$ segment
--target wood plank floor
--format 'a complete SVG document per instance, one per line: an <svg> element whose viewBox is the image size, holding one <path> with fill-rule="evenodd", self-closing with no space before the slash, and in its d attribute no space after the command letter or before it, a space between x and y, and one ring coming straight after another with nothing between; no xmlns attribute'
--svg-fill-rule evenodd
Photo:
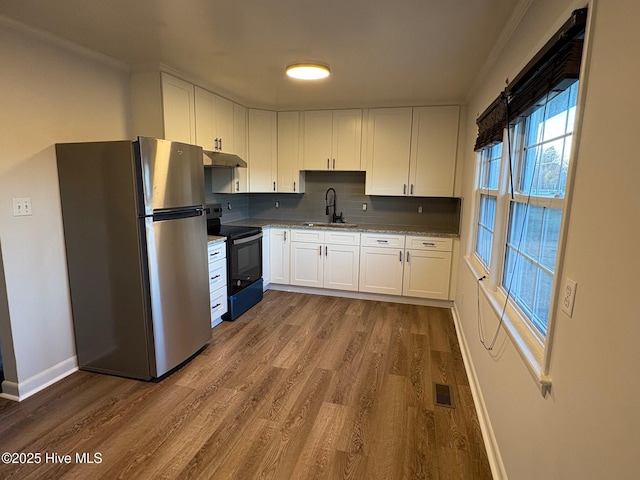
<svg viewBox="0 0 640 480"><path fill-rule="evenodd" d="M450 312L445 309L272 291L267 292L263 301L234 322L225 322L214 329L212 343L187 365L159 383L145 382L79 371L19 404L0 399L0 452L41 453L40 464L0 465L0 478L5 479L135 479L370 479L486 480L492 478ZM450 384L456 408L434 405L433 382ZM77 463L76 454L85 454L101 463ZM56 463L53 455L71 455L71 463Z"/></svg>

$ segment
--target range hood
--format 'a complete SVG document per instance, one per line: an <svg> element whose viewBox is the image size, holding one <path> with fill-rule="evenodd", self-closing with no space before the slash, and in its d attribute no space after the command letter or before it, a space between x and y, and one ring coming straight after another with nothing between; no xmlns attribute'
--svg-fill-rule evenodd
<svg viewBox="0 0 640 480"><path fill-rule="evenodd" d="M205 167L240 167L247 168L247 163L237 155L214 151L203 150L203 162Z"/></svg>

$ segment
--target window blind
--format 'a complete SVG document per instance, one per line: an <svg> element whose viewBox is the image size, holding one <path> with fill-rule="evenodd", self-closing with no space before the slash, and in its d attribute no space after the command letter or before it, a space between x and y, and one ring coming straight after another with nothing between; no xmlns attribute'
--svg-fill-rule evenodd
<svg viewBox="0 0 640 480"><path fill-rule="evenodd" d="M507 121L512 122L523 116L528 115L532 109L547 101L570 86L579 77L587 15L587 8L575 10L567 21L509 84L504 91L477 119L478 133L475 147L475 151L502 140L502 131L507 125Z"/></svg>

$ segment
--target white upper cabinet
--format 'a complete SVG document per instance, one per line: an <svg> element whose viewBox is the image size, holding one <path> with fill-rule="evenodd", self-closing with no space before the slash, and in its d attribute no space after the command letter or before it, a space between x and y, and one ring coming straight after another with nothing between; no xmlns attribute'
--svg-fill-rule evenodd
<svg viewBox="0 0 640 480"><path fill-rule="evenodd" d="M381 108L379 109L370 109L368 114L367 139L365 152L366 174L365 195L407 195L410 158L412 108Z"/></svg>
<svg viewBox="0 0 640 480"><path fill-rule="evenodd" d="M346 171L361 170L362 109L351 109L349 110L339 110L307 111L303 112L304 129L303 152L303 170L341 170Z"/></svg>
<svg viewBox="0 0 640 480"><path fill-rule="evenodd" d="M228 153L236 153L234 139L234 103L199 87L195 87L196 143L204 148L204 150L217 151Z"/></svg>
<svg viewBox="0 0 640 480"><path fill-rule="evenodd" d="M272 111L253 109L248 109L248 144L249 192L277 192L277 117L276 112Z"/></svg>
<svg viewBox="0 0 640 480"><path fill-rule="evenodd" d="M421 107L413 109L413 115L409 191L409 195L422 196L453 196L456 164L459 120L459 106L438 106L436 107Z"/></svg>
<svg viewBox="0 0 640 480"><path fill-rule="evenodd" d="M210 169L212 188L212 193L244 193L248 192L248 169L243 167L237 167L235 168L218 168ZM247 111L246 107L233 103L233 152L243 160L248 161L247 154Z"/></svg>
<svg viewBox="0 0 640 480"><path fill-rule="evenodd" d="M132 123L134 136L147 136L192 144L195 143L195 121L194 86L165 72L134 72L131 77Z"/></svg>
<svg viewBox="0 0 640 480"><path fill-rule="evenodd" d="M437 106L435 107L369 109L366 154L366 194L371 195L421 196L453 196L454 188L458 134L459 106Z"/></svg>
<svg viewBox="0 0 640 480"><path fill-rule="evenodd" d="M277 112L277 119L277 188L278 192L299 193L304 193L304 178L300 171L300 149L299 112L294 111L292 112Z"/></svg>

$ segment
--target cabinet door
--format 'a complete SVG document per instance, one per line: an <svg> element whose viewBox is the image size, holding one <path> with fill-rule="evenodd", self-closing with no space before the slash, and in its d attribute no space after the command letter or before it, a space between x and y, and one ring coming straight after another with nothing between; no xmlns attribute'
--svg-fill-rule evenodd
<svg viewBox="0 0 640 480"><path fill-rule="evenodd" d="M278 112L277 116L278 120L278 147L277 152L278 164L277 168L278 184L278 191L282 192L301 193L300 178L299 120L299 112Z"/></svg>
<svg viewBox="0 0 640 480"><path fill-rule="evenodd" d="M322 288L324 276L323 271L324 264L323 257L324 252L322 244L299 242L291 242L291 274L290 283L293 285Z"/></svg>
<svg viewBox="0 0 640 480"><path fill-rule="evenodd" d="M403 265L403 250L391 248L369 247L361 247L360 252L360 268L359 291L366 292L394 295L402 295Z"/></svg>
<svg viewBox="0 0 640 480"><path fill-rule="evenodd" d="M249 109L248 114L248 131L249 187L249 192L276 192L277 161L277 121L276 112L263 110Z"/></svg>
<svg viewBox="0 0 640 480"><path fill-rule="evenodd" d="M435 299L448 299L451 264L451 252L445 252L425 250L407 250L406 255L404 271L403 295L415 297Z"/></svg>
<svg viewBox="0 0 640 480"><path fill-rule="evenodd" d="M270 237L270 227L262 227L263 234L262 241L262 271L263 285L266 287L271 281L271 272Z"/></svg>
<svg viewBox="0 0 640 480"><path fill-rule="evenodd" d="M406 195L408 188L411 134L412 108L382 108L369 110L367 131L366 168L366 195L394 195L399 196Z"/></svg>
<svg viewBox="0 0 640 480"><path fill-rule="evenodd" d="M271 282L282 284L289 284L290 280L290 237L288 229L274 228L270 228L270 244L269 248L270 262Z"/></svg>
<svg viewBox="0 0 640 480"><path fill-rule="evenodd" d="M352 291L358 291L359 275L359 265L360 247L357 245L325 245L324 282L324 288Z"/></svg>
<svg viewBox="0 0 640 480"><path fill-rule="evenodd" d="M216 135L215 128L215 95L199 87L195 87L195 105L196 133L195 137L196 144L201 146L204 150L215 151L215 140Z"/></svg>
<svg viewBox="0 0 640 480"><path fill-rule="evenodd" d="M191 144L195 144L195 115L194 111L195 99L194 86L187 82L181 80L165 73L161 73L162 95L162 101L164 128L164 139Z"/></svg>
<svg viewBox="0 0 640 480"><path fill-rule="evenodd" d="M215 135L219 140L219 150L228 153L238 153L235 151L234 132L234 104L229 100L215 94L214 112L215 116Z"/></svg>
<svg viewBox="0 0 640 480"><path fill-rule="evenodd" d="M332 128L332 111L326 110L324 111L307 111L303 113L304 123L303 152L303 170L326 170L331 168Z"/></svg>
<svg viewBox="0 0 640 480"><path fill-rule="evenodd" d="M234 111L233 115L234 129L233 133L234 145L234 152L243 160L247 161L247 108L238 104L234 104ZM233 177L232 193L244 193L248 192L248 168L233 168Z"/></svg>
<svg viewBox="0 0 640 480"><path fill-rule="evenodd" d="M361 151L362 129L362 109L352 109L350 110L334 110L333 115L332 144L331 150L332 154L331 163L331 168L335 170L352 171L357 170L361 170Z"/></svg>
<svg viewBox="0 0 640 480"><path fill-rule="evenodd" d="M436 107L422 107L413 109L410 180L409 194L419 196L453 196L456 165L458 134L459 106L438 106Z"/></svg>

